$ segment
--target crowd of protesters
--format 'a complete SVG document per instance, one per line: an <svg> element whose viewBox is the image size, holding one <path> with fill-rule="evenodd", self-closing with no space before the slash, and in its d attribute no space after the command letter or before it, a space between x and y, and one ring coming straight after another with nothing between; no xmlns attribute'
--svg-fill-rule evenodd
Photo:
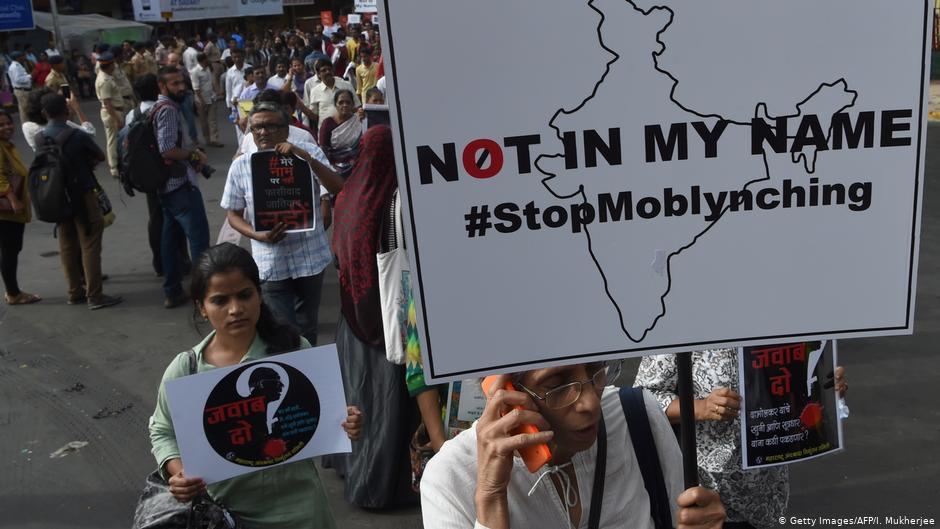
<svg viewBox="0 0 940 529"><path fill-rule="evenodd" d="M341 311L336 336L349 411L344 427L354 441L351 455L323 457L323 464L344 476L346 502L379 510L422 502L426 527L654 527L651 500L636 469L625 414L614 390L619 364L594 363L531 371L504 377L491 390L479 423L447 441L442 424L443 388L424 384L419 354L410 345L404 366L387 360L376 258L394 218L398 182L390 128L380 125L363 130L363 104L384 105L386 98L381 35L367 20L362 25L246 34L234 31L184 37L165 35L153 41L98 44L90 55L18 48L2 55L5 71L0 89L15 97L21 130L33 151L55 140L76 164L79 201L73 217L57 224L68 301L99 309L122 302L102 291L101 250L105 223L98 203L95 164L105 162L111 176L120 178L120 132L141 117L149 117L170 177L162 189L147 194L153 272L163 277L164 306L169 309L189 304L214 330L194 348L199 372L317 344L324 273L333 265L339 274ZM699 366L720 366L700 375L699 447L719 446L729 454L718 465L705 453L700 472L707 487L683 490L678 447L670 425L678 417L673 356L645 359L635 385L648 388L641 406L649 418L673 526L720 527L727 513L734 527L767 527L786 511L789 484L785 470L740 470L737 379L731 351L698 352ZM162 382L150 431L154 455L172 493L183 503L206 491L254 527L332 527L336 525L313 463L287 465L209 487L184 472ZM253 228L251 153L273 149L309 164L317 182L317 219L313 231L289 234L283 223L260 233ZM22 184L30 167L11 142L16 129L12 113L0 111L0 266L8 305L39 303L40 296L19 290L16 259L23 246L24 225L31 221L29 193ZM251 253L233 244L211 246L205 198L199 187L200 178L213 171L204 148L224 148L219 133L227 123L237 138L220 203L228 227L250 241ZM546 442L553 444L553 463L537 475L529 473L513 454L520 448ZM80 99L98 99L103 136L81 111ZM186 375L185 352L169 365L163 381ZM416 430L424 432L429 461L414 458ZM289 495L277 497L265 490L273 479ZM540 434L518 434L521 424L536 424ZM189 290L183 277L192 274Z"/></svg>

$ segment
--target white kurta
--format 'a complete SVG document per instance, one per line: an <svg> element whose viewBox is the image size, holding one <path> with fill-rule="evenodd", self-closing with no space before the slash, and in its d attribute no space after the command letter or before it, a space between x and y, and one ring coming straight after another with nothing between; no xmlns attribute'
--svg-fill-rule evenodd
<svg viewBox="0 0 940 529"><path fill-rule="evenodd" d="M477 466L475 425L444 444L441 451L431 459L421 480L421 501L424 526L439 529L455 529L484 528L476 520L474 496L476 488ZM608 438L605 488L600 524L601 529L625 528L636 529L653 529L648 496L640 472L616 387L607 387L602 398L602 406ZM508 492L511 528L566 529L570 527L563 502L549 478L544 479L531 496L526 496L543 470L536 474L529 473L522 460L516 457ZM673 431L655 398L647 392L644 398L672 507L672 516L675 523L678 510L676 501L683 488L681 453ZM572 460L582 507L581 528L587 528L597 448L596 444L589 449L577 454Z"/></svg>

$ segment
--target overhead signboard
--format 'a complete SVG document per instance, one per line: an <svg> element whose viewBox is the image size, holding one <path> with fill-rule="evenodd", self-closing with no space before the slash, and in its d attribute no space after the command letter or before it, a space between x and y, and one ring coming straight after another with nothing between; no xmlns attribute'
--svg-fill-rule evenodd
<svg viewBox="0 0 940 529"><path fill-rule="evenodd" d="M792 338L859 337L912 332L922 197L926 100L933 5L929 0L848 0L791 2L596 0L561 3L546 11L538 1L383 1L381 10L395 145L421 329L426 375L435 380L453 380L482 374L583 361L729 345L761 345ZM440 99L438 86L424 82L429 59L452 96ZM478 24L427 24L426 20L476 20ZM480 31L507 38L479 40ZM473 54L466 53L465 42L476 42Z"/></svg>
<svg viewBox="0 0 940 529"><path fill-rule="evenodd" d="M283 0L240 0L236 1L226 0L133 0L133 4L135 20L142 22L160 22L169 18L175 22L179 21L224 18L246 16L279 15L283 13ZM166 13L172 13L171 17L162 16Z"/></svg>
<svg viewBox="0 0 940 529"><path fill-rule="evenodd" d="M4 0L0 6L0 31L7 31L30 30L35 29L35 24L33 18L33 13L32 0Z"/></svg>

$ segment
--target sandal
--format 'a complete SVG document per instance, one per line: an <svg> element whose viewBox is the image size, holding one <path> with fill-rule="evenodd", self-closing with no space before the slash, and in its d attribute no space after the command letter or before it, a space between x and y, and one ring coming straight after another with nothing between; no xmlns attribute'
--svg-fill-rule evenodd
<svg viewBox="0 0 940 529"><path fill-rule="evenodd" d="M17 296L10 296L9 294L5 294L5 300L8 305L22 305L35 303L41 301L41 297L37 295L24 292L20 292Z"/></svg>

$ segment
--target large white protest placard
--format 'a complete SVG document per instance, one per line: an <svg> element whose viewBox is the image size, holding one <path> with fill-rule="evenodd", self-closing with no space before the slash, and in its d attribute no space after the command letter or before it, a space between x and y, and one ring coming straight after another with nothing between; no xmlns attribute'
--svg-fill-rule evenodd
<svg viewBox="0 0 940 529"><path fill-rule="evenodd" d="M346 419L346 405L335 343L220 369L167 381L166 390L180 453L188 475L202 477L207 484L240 475L325 454L349 452L352 446L340 424Z"/></svg>
<svg viewBox="0 0 940 529"><path fill-rule="evenodd" d="M844 337L909 333L912 329L923 172L928 51L933 5L927 0L854 0L773 2L666 0L585 0L557 3L547 11L539 1L380 1L399 175L414 272L425 369L431 379L447 380L530 367L728 344L741 345L780 342L783 338ZM425 77L429 61L447 85L447 97ZM427 24L427 20L473 20L473 24Z"/></svg>

